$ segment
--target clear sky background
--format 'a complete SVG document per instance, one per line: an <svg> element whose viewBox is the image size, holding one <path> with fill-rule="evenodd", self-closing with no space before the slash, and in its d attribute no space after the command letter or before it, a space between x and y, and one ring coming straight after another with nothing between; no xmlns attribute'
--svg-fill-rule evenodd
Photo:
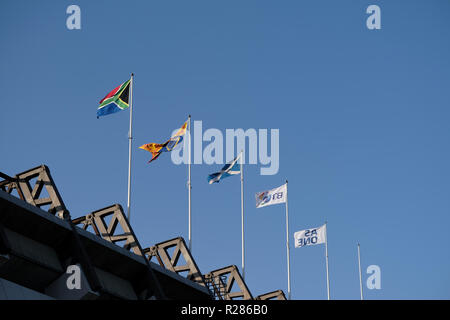
<svg viewBox="0 0 450 320"><path fill-rule="evenodd" d="M444 0L398 1L360 0L250 1L76 1L2 1L0 5L0 86L2 90L0 137L0 171L12 175L41 164L47 164L73 219L117 202L126 208L128 159L128 111L96 119L98 101L135 72L134 95L132 198L132 227L144 247L179 236L188 237L187 166L173 164L168 153L148 165L150 154L137 148L144 143L163 142L192 114L193 120L202 120L204 129L280 129L280 170L276 176L260 176L260 165L245 166L246 283L254 296L280 288L287 292L284 205L255 209L254 193L276 187L289 180L290 239L295 231L328 223L331 298L338 299L359 299L357 243L361 243L363 270L373 264L381 267L381 290L365 290L366 299L450 299L450 168L450 108L450 1ZM206 176L221 169L222 165L193 165L192 170L193 255L203 273L232 264L241 265L240 182L236 176L208 186ZM292 298L297 299L326 299L325 249L324 245L291 250ZM66 8L72 3L81 6L81 30L66 29ZM380 5L382 30L368 30L366 8L372 4Z"/></svg>

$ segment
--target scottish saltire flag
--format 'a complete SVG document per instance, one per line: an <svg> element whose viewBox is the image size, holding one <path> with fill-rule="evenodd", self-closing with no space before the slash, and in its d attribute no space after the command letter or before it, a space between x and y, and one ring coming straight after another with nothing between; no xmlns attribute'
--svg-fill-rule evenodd
<svg viewBox="0 0 450 320"><path fill-rule="evenodd" d="M208 176L208 180L209 184L215 183L220 181L220 179L229 177L230 176L240 174L240 165L238 162L239 158L241 157L242 153L239 155L233 160L222 168L220 172L214 173Z"/></svg>
<svg viewBox="0 0 450 320"><path fill-rule="evenodd" d="M129 95L130 79L117 87L105 96L100 102L97 112L97 119L98 117L118 112L119 111L127 109L129 106Z"/></svg>
<svg viewBox="0 0 450 320"><path fill-rule="evenodd" d="M149 163L158 158L161 153L164 152L168 152L172 151L175 147L183 141L183 138L186 132L188 120L182 126L176 133L176 134L163 144L153 143L145 144L139 147L140 148L149 152L152 153L152 158L149 162Z"/></svg>
<svg viewBox="0 0 450 320"><path fill-rule="evenodd" d="M314 245L322 244L326 242L326 224L325 224L320 227L308 229L299 231L294 233L295 248L307 246Z"/></svg>
<svg viewBox="0 0 450 320"><path fill-rule="evenodd" d="M274 189L257 193L256 194L255 196L256 200L256 208L259 208L267 206L286 202L287 194L287 185L285 184L275 189Z"/></svg>

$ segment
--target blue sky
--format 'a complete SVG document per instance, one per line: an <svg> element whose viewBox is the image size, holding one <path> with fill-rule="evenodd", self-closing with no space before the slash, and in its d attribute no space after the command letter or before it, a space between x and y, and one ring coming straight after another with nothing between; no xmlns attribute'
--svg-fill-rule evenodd
<svg viewBox="0 0 450 320"><path fill-rule="evenodd" d="M444 0L398 1L361 0L255 1L75 1L1 1L0 10L2 110L0 131L1 171L11 175L47 163L73 219L116 202L126 208L128 156L128 111L96 119L97 102L134 72L134 135L132 186L132 226L144 247L181 235L187 240L187 167L172 164L169 153L148 165L150 154L137 148L144 143L163 142L191 113L193 120L202 120L204 129L280 129L280 171L274 176L260 176L258 164L245 167L246 282L254 296L277 289L287 291L284 205L255 209L254 193L279 186L288 178L291 239L295 231L328 223L331 295L335 299L360 299L356 243L361 242L363 270L373 264L381 267L381 290L365 290L366 299L450 299L450 234L449 106L450 90L450 2ZM206 176L221 169L221 165L193 165L192 170L193 255L203 273L241 261L240 189L238 176L208 186ZM297 249L291 247L292 295L293 299L326 299L324 245ZM365 9L373 3L381 6L381 30L367 30ZM81 6L81 30L66 29L66 8L72 3Z"/></svg>

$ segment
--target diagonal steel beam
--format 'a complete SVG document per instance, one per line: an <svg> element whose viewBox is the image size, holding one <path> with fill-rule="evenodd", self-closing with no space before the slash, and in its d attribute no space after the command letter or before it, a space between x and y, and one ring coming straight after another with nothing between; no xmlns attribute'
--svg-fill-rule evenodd
<svg viewBox="0 0 450 320"><path fill-rule="evenodd" d="M74 225L82 225L82 228L86 230L91 225L96 235L108 241L117 245L117 242L125 241L124 248L138 255L143 257L148 269L147 279L148 289L147 296L155 295L157 299L166 299L164 293L148 260L123 211L121 205L117 204L95 211L85 216L74 219L72 221ZM111 219L108 224L106 219L111 216ZM122 231L117 230L120 225Z"/></svg>
<svg viewBox="0 0 450 320"><path fill-rule="evenodd" d="M10 195L13 190L17 190L20 198L33 205L40 208L46 205L50 205L48 212L57 216L63 219L67 218L68 212L66 208L55 184L51 176L49 168L44 165L42 165L18 174L13 178L3 174L0 175L4 180L0 182L0 189L9 193ZM44 186L49 196L50 197L40 197ZM37 178L35 184L31 187L31 179Z"/></svg>
<svg viewBox="0 0 450 320"><path fill-rule="evenodd" d="M154 257L155 257L161 266L169 270L178 274L188 271L186 278L190 280L198 283L204 286L206 286L205 280L199 269L186 244L182 237L178 237L173 239L159 243L151 247L144 249L146 256L149 261ZM181 255L186 263L180 266L179 264ZM174 248L172 255L169 254L169 249Z"/></svg>
<svg viewBox="0 0 450 320"><path fill-rule="evenodd" d="M281 290L277 290L272 292L271 292L257 296L256 299L257 300L286 300L286 298L283 291Z"/></svg>
<svg viewBox="0 0 450 320"><path fill-rule="evenodd" d="M252 300L253 298L249 290L238 269L234 264L230 266L226 267L212 271L205 275L205 279L208 284L213 287L217 299L230 300L241 298L244 300ZM226 281L224 284L224 279Z"/></svg>
<svg viewBox="0 0 450 320"><path fill-rule="evenodd" d="M72 220L75 225L82 224L82 228L86 230L90 226L92 227L96 235L106 240L115 244L119 242L125 241L124 248L131 251L140 256L144 256L137 239L128 222L122 208L119 204L116 204L111 206L95 211L83 217ZM106 220L109 217L112 217L108 224ZM122 230L118 231L118 226L120 226Z"/></svg>

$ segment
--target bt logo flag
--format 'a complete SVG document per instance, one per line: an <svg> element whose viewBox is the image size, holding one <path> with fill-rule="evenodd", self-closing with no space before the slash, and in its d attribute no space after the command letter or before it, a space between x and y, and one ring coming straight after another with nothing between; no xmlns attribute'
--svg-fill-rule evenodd
<svg viewBox="0 0 450 320"><path fill-rule="evenodd" d="M317 228L313 228L300 231L294 233L295 248L307 246L311 245L315 245L322 244L326 242L326 225Z"/></svg>
<svg viewBox="0 0 450 320"><path fill-rule="evenodd" d="M264 207L267 206L286 202L287 194L287 185L285 184L277 188L267 191L256 193L256 208Z"/></svg>

